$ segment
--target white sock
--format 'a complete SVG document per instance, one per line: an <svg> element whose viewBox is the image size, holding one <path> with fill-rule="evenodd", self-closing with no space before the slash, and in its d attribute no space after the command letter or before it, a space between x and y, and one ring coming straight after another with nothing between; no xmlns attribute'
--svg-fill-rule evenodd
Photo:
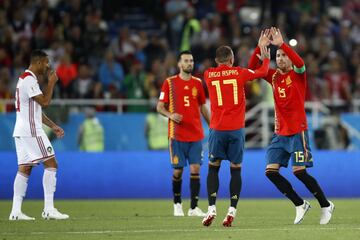
<svg viewBox="0 0 360 240"><path fill-rule="evenodd" d="M56 189L56 173L57 169L55 168L47 168L44 170L43 179L44 199L44 210L49 210L54 208L54 193Z"/></svg>
<svg viewBox="0 0 360 240"><path fill-rule="evenodd" d="M17 213L21 212L22 203L23 199L25 196L28 184L28 176L22 173L20 173L18 172L15 178L14 183L14 188L13 203L11 212L13 213Z"/></svg>

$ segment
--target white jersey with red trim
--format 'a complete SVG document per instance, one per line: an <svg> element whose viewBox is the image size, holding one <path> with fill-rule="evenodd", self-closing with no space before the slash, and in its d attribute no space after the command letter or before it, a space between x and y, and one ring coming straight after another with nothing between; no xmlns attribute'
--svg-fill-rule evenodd
<svg viewBox="0 0 360 240"><path fill-rule="evenodd" d="M16 121L14 130L13 137L34 137L38 136L45 135L45 133L42 127L42 108L32 97L42 94L42 92L39 86L37 78L35 74L29 70L26 70L19 78L16 89L15 99L16 117Z"/></svg>

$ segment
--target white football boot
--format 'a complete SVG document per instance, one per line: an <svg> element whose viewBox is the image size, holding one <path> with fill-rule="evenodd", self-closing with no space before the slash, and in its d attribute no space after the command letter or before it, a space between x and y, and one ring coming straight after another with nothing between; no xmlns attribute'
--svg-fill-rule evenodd
<svg viewBox="0 0 360 240"><path fill-rule="evenodd" d="M69 215L61 213L55 208L48 210L44 210L42 213L42 218L46 220L52 220L50 219L59 220L64 220L69 218Z"/></svg>
<svg viewBox="0 0 360 240"><path fill-rule="evenodd" d="M232 223L236 215L236 208L232 207L229 207L228 212L226 216L223 221L223 226L226 227L231 227L232 225Z"/></svg>
<svg viewBox="0 0 360 240"><path fill-rule="evenodd" d="M188 211L187 215L190 216L205 217L206 215L207 214L203 212L199 207L196 207L193 209L190 208Z"/></svg>
<svg viewBox="0 0 360 240"><path fill-rule="evenodd" d="M296 207L296 216L294 222L294 224L300 224L302 221L305 215L311 207L309 202L305 200L304 199L304 203L301 205Z"/></svg>
<svg viewBox="0 0 360 240"><path fill-rule="evenodd" d="M178 203L174 204L174 216L184 216L183 207L182 209L182 205L181 203Z"/></svg>
<svg viewBox="0 0 360 240"><path fill-rule="evenodd" d="M203 218L202 223L205 226L210 226L215 218L216 218L216 206L214 205L208 207L208 211L205 217Z"/></svg>
<svg viewBox="0 0 360 240"><path fill-rule="evenodd" d="M321 211L320 224L328 224L331 218L332 218L332 214L335 208L334 204L330 201L329 200L330 206L328 207L321 208Z"/></svg>
<svg viewBox="0 0 360 240"><path fill-rule="evenodd" d="M11 213L9 217L9 220L12 221L21 220L30 221L35 220L35 218L27 216L27 215L21 212L17 212L19 213Z"/></svg>

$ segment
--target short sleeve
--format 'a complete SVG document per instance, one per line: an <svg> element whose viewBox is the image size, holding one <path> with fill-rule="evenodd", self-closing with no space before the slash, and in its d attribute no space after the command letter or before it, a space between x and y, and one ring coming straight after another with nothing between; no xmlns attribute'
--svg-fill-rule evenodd
<svg viewBox="0 0 360 240"><path fill-rule="evenodd" d="M36 79L33 77L27 77L24 79L25 83L25 90L29 98L43 94Z"/></svg>
<svg viewBox="0 0 360 240"><path fill-rule="evenodd" d="M169 85L168 80L165 80L162 87L159 98L160 103L161 102L168 103L169 101Z"/></svg>

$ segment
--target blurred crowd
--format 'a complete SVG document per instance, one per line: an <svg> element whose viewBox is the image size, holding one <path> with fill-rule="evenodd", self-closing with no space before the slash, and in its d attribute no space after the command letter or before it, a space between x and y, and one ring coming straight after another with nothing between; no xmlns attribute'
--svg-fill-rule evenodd
<svg viewBox="0 0 360 240"><path fill-rule="evenodd" d="M147 1L135 0L130 1L90 0L0 0L0 98L12 98L18 76L28 67L30 54L33 49L44 49L50 56L52 68L56 70L59 77L59 83L54 94L55 98L157 99L163 81L169 76L177 73L177 54L182 50L192 50L196 62L194 75L201 77L204 70L213 65L215 49L220 45L227 44L232 46L236 55L236 64L245 67L257 42L261 29L272 26L279 26L287 40L296 39L295 49L305 59L308 75L308 83L307 101L324 101L328 104L342 103L346 104L360 96L360 0L335 1L328 0L310 1L286 0L282 1L270 0L151 0ZM247 99L253 104L270 99L264 92L264 81L253 81L246 88ZM123 111L149 111L146 107L136 106ZM45 83L45 79L39 79L41 85ZM275 48L272 52L274 60Z"/></svg>

